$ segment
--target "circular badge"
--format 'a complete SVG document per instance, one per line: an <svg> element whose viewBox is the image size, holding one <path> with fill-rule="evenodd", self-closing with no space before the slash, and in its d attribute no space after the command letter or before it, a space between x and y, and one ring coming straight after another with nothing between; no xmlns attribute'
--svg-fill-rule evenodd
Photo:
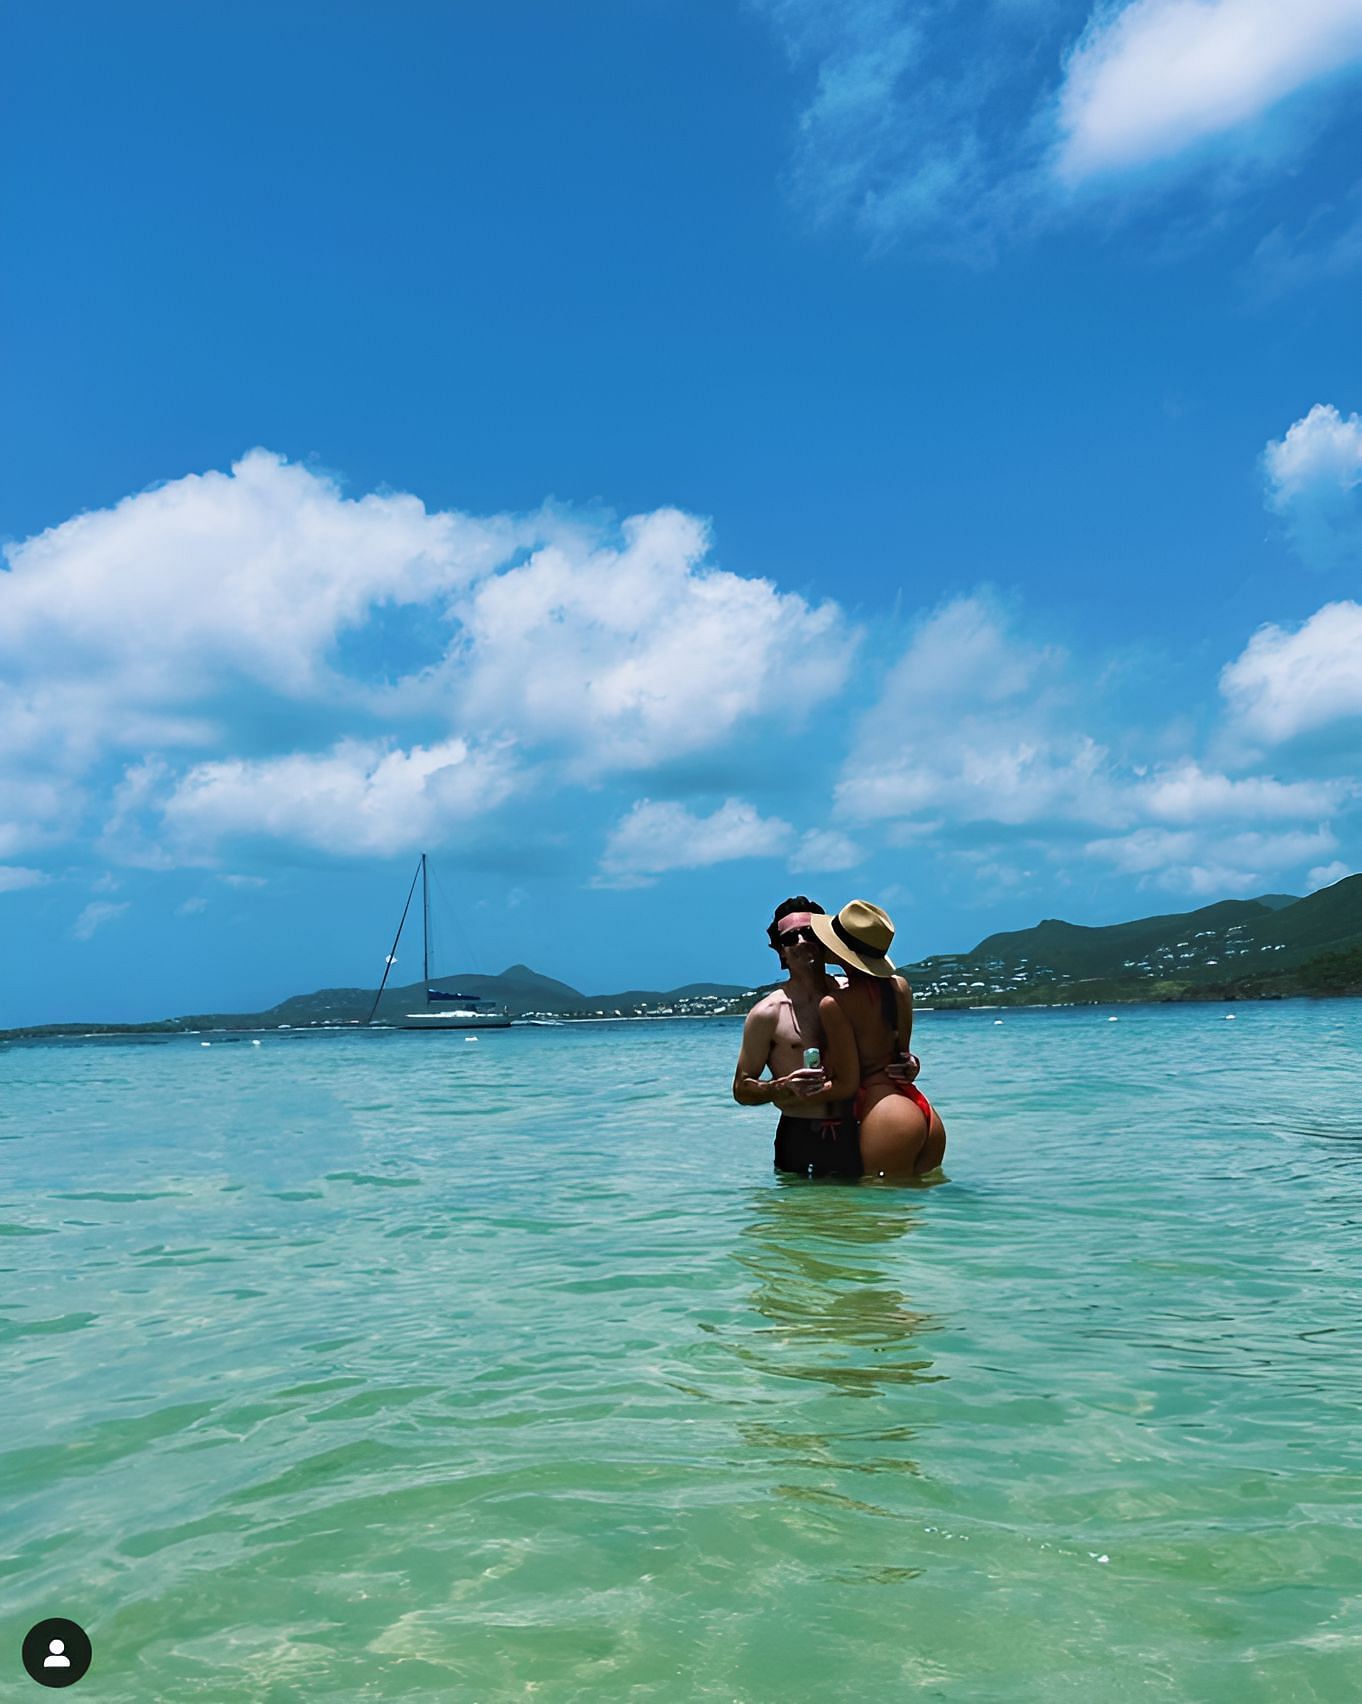
<svg viewBox="0 0 1362 1704"><path fill-rule="evenodd" d="M87 1633L78 1623L61 1617L52 1617L35 1624L24 1637L21 1660L29 1676L40 1685L57 1688L73 1685L87 1673L92 1661L92 1645Z"/></svg>

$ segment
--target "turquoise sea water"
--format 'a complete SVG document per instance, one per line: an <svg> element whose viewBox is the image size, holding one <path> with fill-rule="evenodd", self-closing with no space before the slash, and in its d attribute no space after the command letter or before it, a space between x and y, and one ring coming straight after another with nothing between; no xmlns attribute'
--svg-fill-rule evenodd
<svg viewBox="0 0 1362 1704"><path fill-rule="evenodd" d="M917 1025L924 1080L951 1130L946 1183L917 1189L778 1181L769 1170L772 1116L728 1100L739 1028L723 1021L521 1029L477 1040L399 1035L20 1048L0 1052L3 1687L24 1693L17 1647L31 1621L65 1614L91 1631L95 1665L75 1696L94 1700L645 1699L1356 1700L1362 1685L1362 1004L1272 1005L926 1016Z"/></svg>

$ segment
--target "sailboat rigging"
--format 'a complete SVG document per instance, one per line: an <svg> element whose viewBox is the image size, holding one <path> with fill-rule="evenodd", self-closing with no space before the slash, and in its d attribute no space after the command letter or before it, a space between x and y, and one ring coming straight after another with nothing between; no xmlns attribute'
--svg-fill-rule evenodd
<svg viewBox="0 0 1362 1704"><path fill-rule="evenodd" d="M380 986L365 1023L372 1023L382 997L408 915L418 879L422 886L424 1011L404 1013L397 1026L409 1030L456 1031L510 1027L511 1018L504 1008L477 995L448 991L431 986L430 973L430 924L428 856L423 852L409 891Z"/></svg>

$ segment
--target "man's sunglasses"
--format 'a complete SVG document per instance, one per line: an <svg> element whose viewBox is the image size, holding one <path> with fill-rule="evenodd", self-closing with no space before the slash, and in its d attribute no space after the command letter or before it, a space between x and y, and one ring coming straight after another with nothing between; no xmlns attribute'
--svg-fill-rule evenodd
<svg viewBox="0 0 1362 1704"><path fill-rule="evenodd" d="M780 934L779 938L782 945L790 943L803 943L811 946L817 944L817 938L810 926L800 926Z"/></svg>

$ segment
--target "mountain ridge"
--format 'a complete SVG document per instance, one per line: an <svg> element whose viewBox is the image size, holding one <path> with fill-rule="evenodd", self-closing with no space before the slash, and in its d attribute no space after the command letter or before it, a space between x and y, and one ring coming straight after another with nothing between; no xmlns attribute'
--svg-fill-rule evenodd
<svg viewBox="0 0 1362 1704"><path fill-rule="evenodd" d="M999 932L984 938L969 954L934 955L903 967L926 1002L980 1002L981 994L1045 1004L1063 994L1075 999L1262 997L1314 991L1324 971L1310 968L1322 958L1330 959L1328 987L1349 986L1348 954L1362 951L1362 875L1353 875L1305 897L1271 894L1248 900L1221 900L1185 913L1167 913L1116 924L1085 926L1049 918L1027 930Z"/></svg>
<svg viewBox="0 0 1362 1704"><path fill-rule="evenodd" d="M1060 919L1047 919L1028 930L1001 932L984 938L968 956L976 964L993 958L1007 965L1046 954L1052 970L1072 976L1112 973L1114 954L1122 954L1121 968L1131 954L1145 955L1172 942L1179 952L1189 951L1192 937L1221 941L1236 959L1244 946L1282 948L1288 955L1276 969L1293 968L1314 953L1348 945L1362 933L1362 875L1353 875L1303 898L1275 894L1247 900L1223 900L1183 913L1159 914L1118 924L1087 926L1070 924ZM1199 961L1218 960L1219 954L1207 953Z"/></svg>

